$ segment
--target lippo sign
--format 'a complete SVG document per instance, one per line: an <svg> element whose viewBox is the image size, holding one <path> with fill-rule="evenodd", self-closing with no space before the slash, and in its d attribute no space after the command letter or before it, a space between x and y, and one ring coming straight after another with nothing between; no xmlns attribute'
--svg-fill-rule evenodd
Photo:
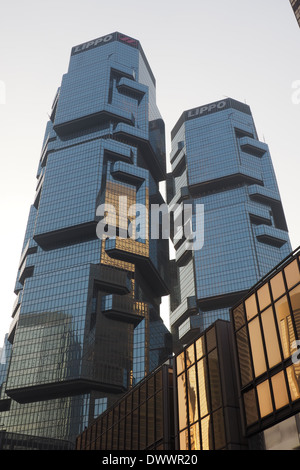
<svg viewBox="0 0 300 470"><path fill-rule="evenodd" d="M187 119L190 119L198 117L225 109L229 103L225 100L221 100L223 101L216 102L203 106L192 109L186 112L187 114Z"/></svg>
<svg viewBox="0 0 300 470"><path fill-rule="evenodd" d="M139 44L137 40L120 33L116 32L105 36L100 37L95 39L79 45L72 48L71 55L75 55L97 47L102 46L116 40L130 46L137 48Z"/></svg>

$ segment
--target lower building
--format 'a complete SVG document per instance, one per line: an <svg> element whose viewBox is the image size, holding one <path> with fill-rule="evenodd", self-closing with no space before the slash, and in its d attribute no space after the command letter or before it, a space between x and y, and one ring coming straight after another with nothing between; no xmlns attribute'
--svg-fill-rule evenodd
<svg viewBox="0 0 300 470"><path fill-rule="evenodd" d="M300 449L299 434L300 390L300 355L297 351L300 341L300 250L299 248L257 284L239 304L232 309L232 320L234 340L236 355L236 366L240 395L240 406L243 429L243 434L250 439L258 433L262 433L266 446L272 448L276 445L279 449L282 445Z"/></svg>
<svg viewBox="0 0 300 470"><path fill-rule="evenodd" d="M77 438L77 450L186 450L190 451L207 450L282 450L300 449L300 352L298 348L300 344L300 246L262 279L231 310L230 321L218 320L201 333L172 358L169 365L164 364L124 396L119 402L96 419L92 425Z"/></svg>
<svg viewBox="0 0 300 470"><path fill-rule="evenodd" d="M173 399L173 372L171 366L164 365L142 381L131 391L112 407L96 419L93 424L78 437L76 445L77 450L161 450L174 450Z"/></svg>
<svg viewBox="0 0 300 470"><path fill-rule="evenodd" d="M233 365L233 347L230 322L218 320L181 352L174 359L176 387L175 427L176 449L181 450L239 450L247 448L247 441L242 437L238 398L238 394Z"/></svg>

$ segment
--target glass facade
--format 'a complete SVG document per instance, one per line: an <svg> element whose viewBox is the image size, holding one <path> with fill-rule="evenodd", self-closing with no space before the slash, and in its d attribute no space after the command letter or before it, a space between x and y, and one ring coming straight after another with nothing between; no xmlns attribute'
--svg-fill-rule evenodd
<svg viewBox="0 0 300 470"><path fill-rule="evenodd" d="M239 431L241 427L238 404L237 383L234 378L233 353L231 335L231 327L229 322L218 320L199 337L186 347L175 357L176 403L177 410L176 431L176 450L236 450L245 448L246 443Z"/></svg>
<svg viewBox="0 0 300 470"><path fill-rule="evenodd" d="M291 249L287 227L268 146L258 139L251 111L248 105L229 98L189 110L184 112L172 130L172 148L170 157L172 170L167 179L167 194L169 205L178 209L173 218L181 217L179 208L192 206L192 228L198 237L203 236L203 242L199 249L192 250L181 240L173 239L176 256L172 270L174 277L172 286L170 322L174 339L184 344L191 340L196 331L203 331L218 318L229 320L231 307L262 277L290 253ZM204 216L199 225L196 218L197 207L203 207ZM196 316L197 320L190 321L190 316Z"/></svg>
<svg viewBox="0 0 300 470"><path fill-rule="evenodd" d="M168 240L149 240L150 201L162 198L159 192L159 182L165 180L165 141L164 124L155 101L155 80L139 41L116 32L72 48L68 72L63 77L52 106L50 119L47 124L37 174L36 194L30 210L15 288L17 297L13 310L13 319L7 340L5 364L0 369L1 387L0 412L1 422L7 432L75 442L75 437L101 412L167 358L170 352L170 336L160 317L160 298L168 293L167 282ZM127 210L133 203L149 209L138 218ZM105 231L98 237L98 227L108 225L116 230L114 236L108 239ZM98 213L98 206L112 204L116 213Z"/></svg>
<svg viewBox="0 0 300 470"><path fill-rule="evenodd" d="M291 5L295 14L296 19L300 27L300 1L298 0L290 0Z"/></svg>
<svg viewBox="0 0 300 470"><path fill-rule="evenodd" d="M300 343L300 258L298 249L284 262L278 266L256 285L242 301L232 309L232 321L234 328L234 337L238 366L238 377L241 391L244 432L248 436L267 429L281 421L300 411L300 368L298 348ZM265 437L272 441L277 435L269 429ZM290 420L291 426L298 426L299 418L295 420Z"/></svg>
<svg viewBox="0 0 300 470"><path fill-rule="evenodd" d="M164 365L140 382L132 391L128 393L118 402L96 419L77 439L76 450L174 450L173 401L173 372L171 367Z"/></svg>

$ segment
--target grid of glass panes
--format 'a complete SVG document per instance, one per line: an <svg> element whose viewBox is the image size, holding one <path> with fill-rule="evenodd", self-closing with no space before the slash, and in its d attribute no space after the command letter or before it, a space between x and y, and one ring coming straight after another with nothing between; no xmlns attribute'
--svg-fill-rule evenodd
<svg viewBox="0 0 300 470"><path fill-rule="evenodd" d="M97 418L91 426L78 437L77 442L77 450L144 450L148 449L163 450L165 446L170 444L164 434L164 409L169 407L164 401L166 396L163 392L163 378L164 374L168 373L168 394L172 393L172 370L166 367L163 367L148 377L111 408L106 412Z"/></svg>
<svg viewBox="0 0 300 470"><path fill-rule="evenodd" d="M232 312L235 334L235 339L239 364L239 372L242 391L245 415L246 428L256 424L263 425L262 419L273 415L274 417L286 407L291 407L300 397L300 365L297 356L297 342L300 338L300 271L299 256L296 256L283 268L263 283Z"/></svg>
<svg viewBox="0 0 300 470"><path fill-rule="evenodd" d="M184 349L176 358L177 398L178 396L178 432L179 450L217 450L226 448L226 444L221 385L215 327L207 329L204 334L189 346Z"/></svg>

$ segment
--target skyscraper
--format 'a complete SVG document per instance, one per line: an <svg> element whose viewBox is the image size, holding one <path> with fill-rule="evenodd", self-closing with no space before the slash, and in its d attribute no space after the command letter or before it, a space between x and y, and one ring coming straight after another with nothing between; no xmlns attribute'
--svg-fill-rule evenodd
<svg viewBox="0 0 300 470"><path fill-rule="evenodd" d="M155 80L139 41L116 32L73 47L68 71L64 76L53 102L50 119L47 125L38 168L36 194L30 211L15 289L17 296L13 311L13 319L6 344L9 355L9 367L2 366L1 399L5 406L0 416L6 431L73 441L89 422L168 356L170 336L160 317L160 300L167 292L168 240L151 240L148 235L151 201L163 203L158 184L166 178L164 124L156 104L155 93ZM112 227L115 236L106 237Z"/></svg>
<svg viewBox="0 0 300 470"><path fill-rule="evenodd" d="M185 343L196 331L203 330L218 318L229 319L229 308L253 285L285 257L290 253L291 249L286 221L268 147L265 143L259 141L251 111L248 105L229 98L186 111L181 116L172 131L172 144L171 157L172 173L168 175L167 192L170 205L193 205L193 228L195 232L195 214L197 206L204 208L204 221L196 228L196 232L202 234L202 243L197 250L188 249L188 240L180 239L174 241L176 258L172 263L172 286L170 323L174 337Z"/></svg>
<svg viewBox="0 0 300 470"><path fill-rule="evenodd" d="M300 1L298 0L290 0L291 5L295 14L296 19L300 27Z"/></svg>

